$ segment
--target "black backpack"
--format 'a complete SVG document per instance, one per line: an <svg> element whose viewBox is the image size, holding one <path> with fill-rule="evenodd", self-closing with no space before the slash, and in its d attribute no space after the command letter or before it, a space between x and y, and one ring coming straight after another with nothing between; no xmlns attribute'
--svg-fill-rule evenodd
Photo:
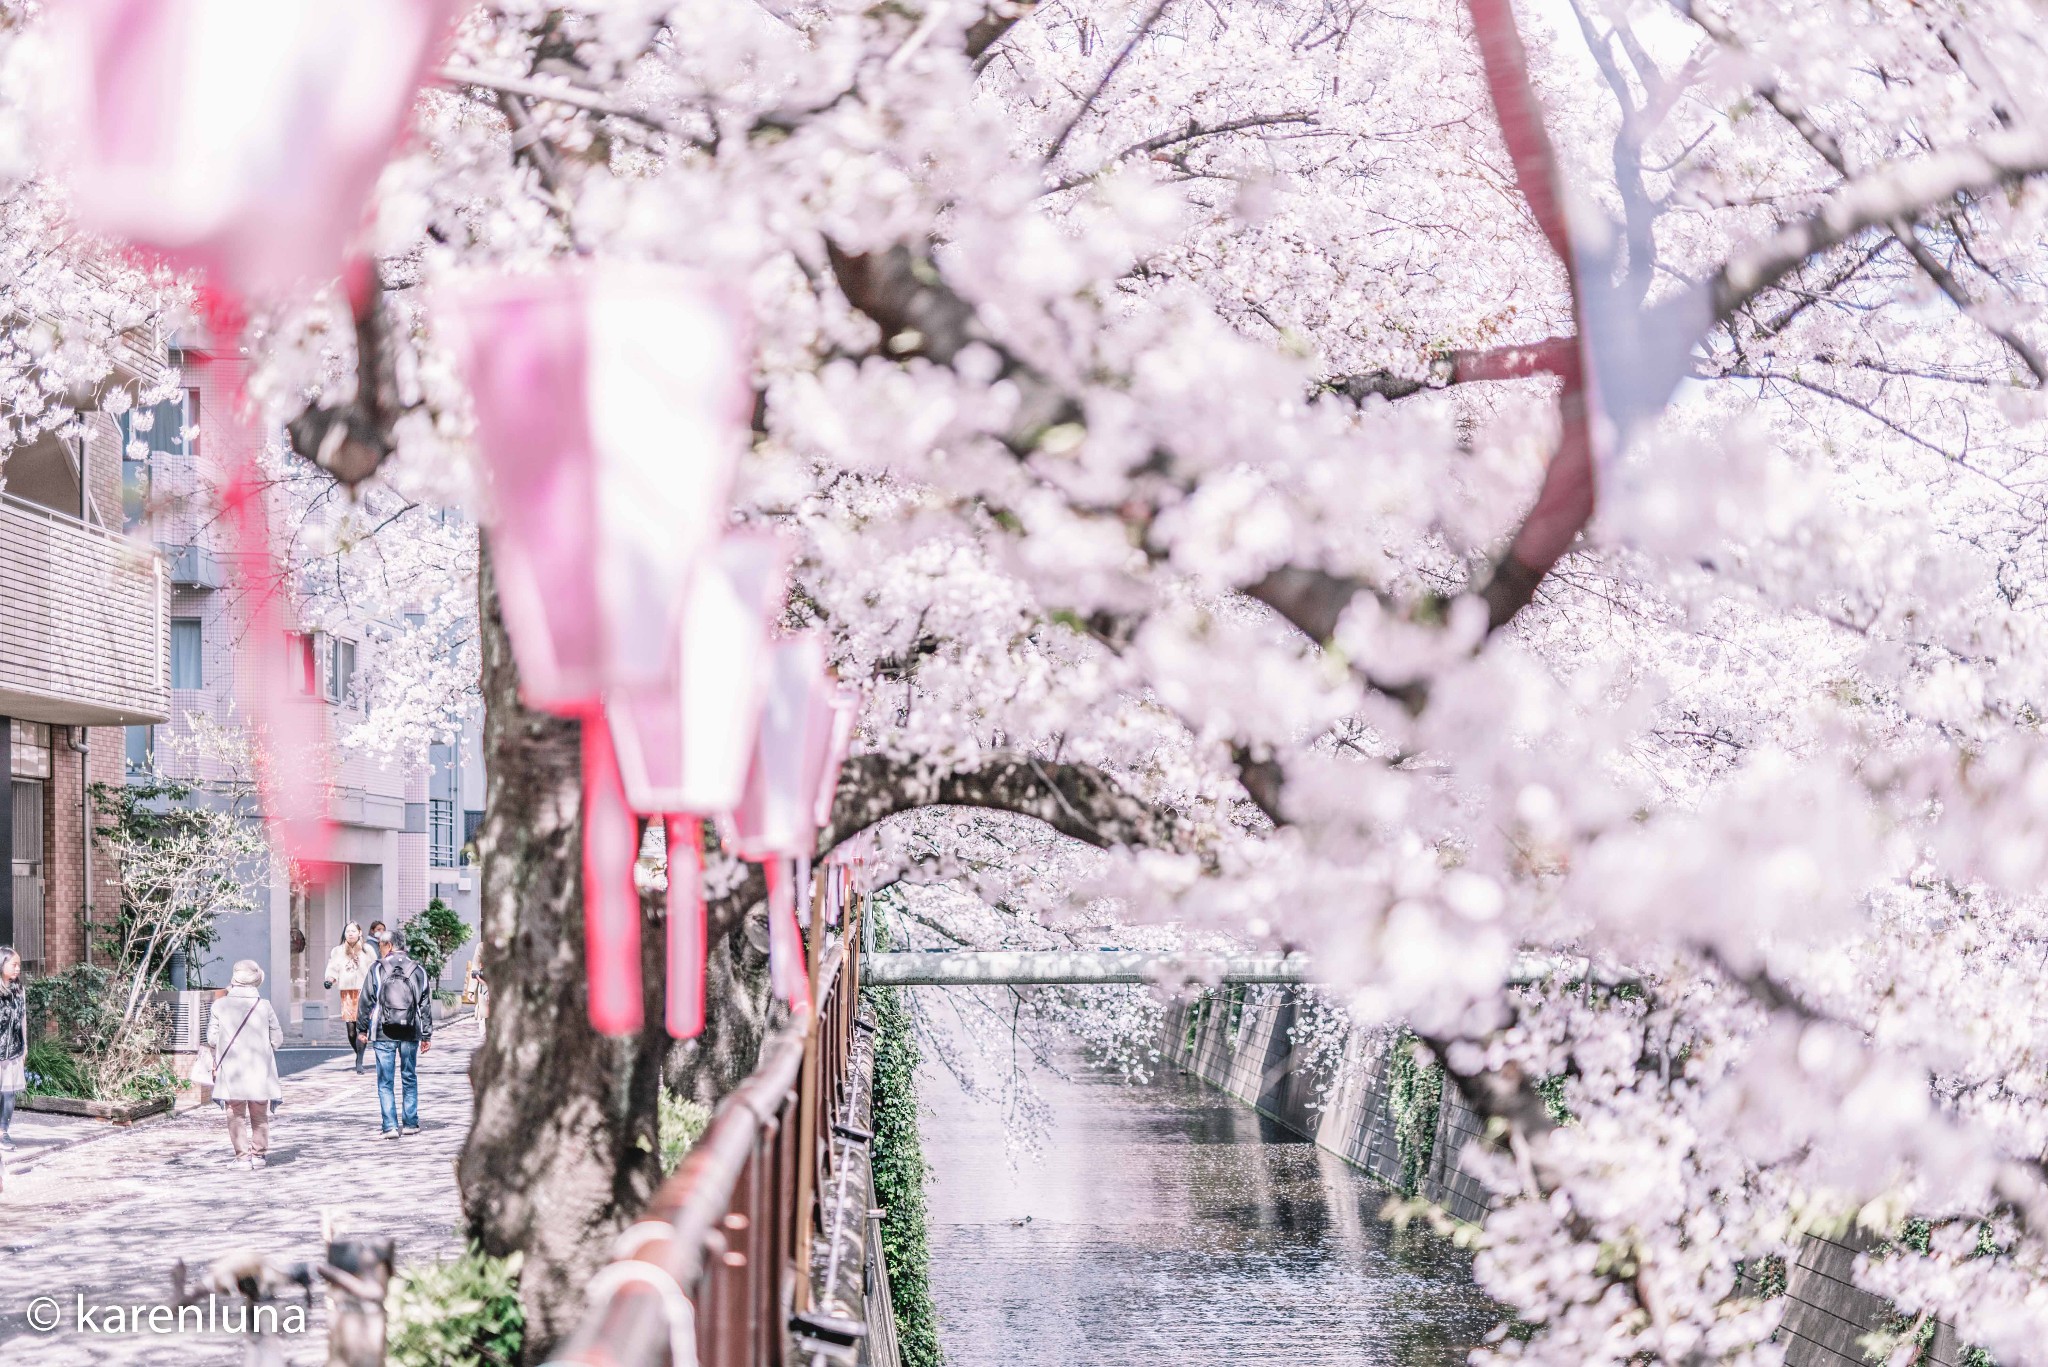
<svg viewBox="0 0 2048 1367"><path fill-rule="evenodd" d="M413 978L415 964L403 954L392 954L379 965L379 993L378 1004L381 1010L383 1029L387 1036L409 1039L415 1035L420 994Z"/></svg>

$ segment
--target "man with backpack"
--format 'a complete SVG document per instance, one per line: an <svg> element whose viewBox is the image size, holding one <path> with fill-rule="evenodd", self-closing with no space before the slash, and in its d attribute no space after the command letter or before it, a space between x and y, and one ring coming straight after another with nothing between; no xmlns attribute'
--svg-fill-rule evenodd
<svg viewBox="0 0 2048 1367"><path fill-rule="evenodd" d="M424 968L407 957L393 933L382 931L375 938L381 956L366 977L358 1004L358 1023L371 1042L376 1058L383 1138L418 1133L417 1054L431 1049L432 1001ZM403 1117L393 1085L402 1077Z"/></svg>

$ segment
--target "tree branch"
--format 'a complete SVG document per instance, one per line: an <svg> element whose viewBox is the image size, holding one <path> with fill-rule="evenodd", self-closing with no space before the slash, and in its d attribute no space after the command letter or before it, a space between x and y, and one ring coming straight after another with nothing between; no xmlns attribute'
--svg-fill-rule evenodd
<svg viewBox="0 0 2048 1367"><path fill-rule="evenodd" d="M1527 55L1508 0L1468 0L1467 9L1472 21L1489 94L1510 158L1517 188L1568 277L1576 284L1576 273L1564 208L1564 189L1543 118L1543 112L1528 75Z"/></svg>
<svg viewBox="0 0 2048 1367"><path fill-rule="evenodd" d="M1884 164L1842 186L1814 211L1732 258L1704 286L1711 323L1725 322L1746 303L1812 257L1874 228L1914 217L1957 196L1978 193L2048 172L2048 140L2030 130L1989 133L1970 146ZM1662 319L1684 321L1693 309L1689 294L1667 302L1652 311Z"/></svg>
<svg viewBox="0 0 2048 1367"><path fill-rule="evenodd" d="M816 854L821 858L849 838L891 816L928 806L963 806L1005 811L1039 820L1060 833L1102 849L1125 846L1171 849L1189 849L1194 835L1183 817L1129 794L1113 778L1090 766L1046 761L1018 752L991 753L975 769L936 774L913 764L876 754L851 757L844 766L829 823L820 834Z"/></svg>
<svg viewBox="0 0 2048 1367"><path fill-rule="evenodd" d="M1060 132L1046 152L1044 160L1047 165L1055 161L1080 122L1089 112L1137 46L1149 33L1173 0L1158 0L1153 7Z"/></svg>
<svg viewBox="0 0 2048 1367"><path fill-rule="evenodd" d="M1427 378L1417 379L1382 371L1336 377L1323 382L1321 389L1361 402L1374 394L1394 401L1427 389L1436 389L1466 383L1520 379L1543 374L1560 375L1576 364L1577 338L1571 336L1551 336L1535 343L1453 351L1432 359Z"/></svg>
<svg viewBox="0 0 2048 1367"><path fill-rule="evenodd" d="M393 450L391 400L396 387L382 335L381 311L383 291L375 264L369 264L353 303L354 325L357 359L355 395L348 403L311 407L287 424L287 435L295 453L329 471L340 483L352 487L371 477Z"/></svg>
<svg viewBox="0 0 2048 1367"><path fill-rule="evenodd" d="M438 69L434 74L440 80L454 86L489 90L498 95L511 95L570 106L601 115L626 118L658 131L672 131L669 124L660 118L588 90L557 81L541 81L490 73L466 67L449 66Z"/></svg>
<svg viewBox="0 0 2048 1367"><path fill-rule="evenodd" d="M1298 111L1284 114L1250 116L1218 124L1205 126L1192 119L1183 130L1159 135L1128 146L1091 172L1069 177L1042 192L1043 195L1053 195L1077 188L1100 176L1111 167L1131 156L1153 153L1209 137L1221 136L1254 128L1292 124L1314 124L1317 120L1313 112Z"/></svg>
<svg viewBox="0 0 2048 1367"><path fill-rule="evenodd" d="M1886 225L1922 270L1965 316L1971 318L2005 345L2035 377L2037 387L2048 384L2048 361L2013 329L1997 325L1979 316L1976 301L1920 237L1919 231L1909 216L1891 219ZM1845 181L1853 179L1850 163L1839 141L1814 120L1802 102L1771 80L1756 83L1755 90ZM1718 43L1734 52L1743 52L1732 31L1718 19L1696 12L1692 18Z"/></svg>
<svg viewBox="0 0 2048 1367"><path fill-rule="evenodd" d="M963 49L977 73L984 67L992 49L1014 26L1035 12L1038 0L1006 0L989 8L965 31Z"/></svg>
<svg viewBox="0 0 2048 1367"><path fill-rule="evenodd" d="M1592 518L1595 506L1594 442L1581 352L1587 332L1587 317L1563 206L1564 187L1509 0L1467 0L1489 92L1514 168L1517 186L1566 274L1579 344L1556 370L1563 382L1557 399L1561 434L1536 500L1481 591L1489 609L1489 632L1500 629L1533 600L1537 587ZM1618 93L1625 116L1629 113L1625 84Z"/></svg>

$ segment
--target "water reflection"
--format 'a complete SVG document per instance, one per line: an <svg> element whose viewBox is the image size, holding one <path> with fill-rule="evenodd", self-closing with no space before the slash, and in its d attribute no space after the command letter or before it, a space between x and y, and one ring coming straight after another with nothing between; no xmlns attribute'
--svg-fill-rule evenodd
<svg viewBox="0 0 2048 1367"><path fill-rule="evenodd" d="M1173 1077L1140 1087L1092 1074L1043 1083L1058 1116L1046 1155L1012 1169L1003 1151L1001 1120L990 1107L969 1103L943 1069L927 1064L922 1077L925 1147L931 1164L932 1278L947 1359L957 1367L1025 1361L1050 1367L1112 1367L1116 1364L1378 1364L1423 1367L1460 1363L1497 1320L1491 1305L1471 1284L1469 1258L1422 1230L1398 1233L1373 1218L1386 1196L1338 1159L1195 1081Z"/></svg>

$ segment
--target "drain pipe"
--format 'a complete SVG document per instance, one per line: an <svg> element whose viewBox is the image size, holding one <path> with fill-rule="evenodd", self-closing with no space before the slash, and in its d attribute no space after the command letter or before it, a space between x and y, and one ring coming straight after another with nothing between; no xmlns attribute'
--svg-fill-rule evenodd
<svg viewBox="0 0 2048 1367"><path fill-rule="evenodd" d="M80 757L80 777L79 798L81 813L81 877L82 935L84 942L84 961L89 967L92 963L92 862L91 851L93 827L90 799L89 759L91 754L88 727L79 725L72 728L72 746Z"/></svg>

